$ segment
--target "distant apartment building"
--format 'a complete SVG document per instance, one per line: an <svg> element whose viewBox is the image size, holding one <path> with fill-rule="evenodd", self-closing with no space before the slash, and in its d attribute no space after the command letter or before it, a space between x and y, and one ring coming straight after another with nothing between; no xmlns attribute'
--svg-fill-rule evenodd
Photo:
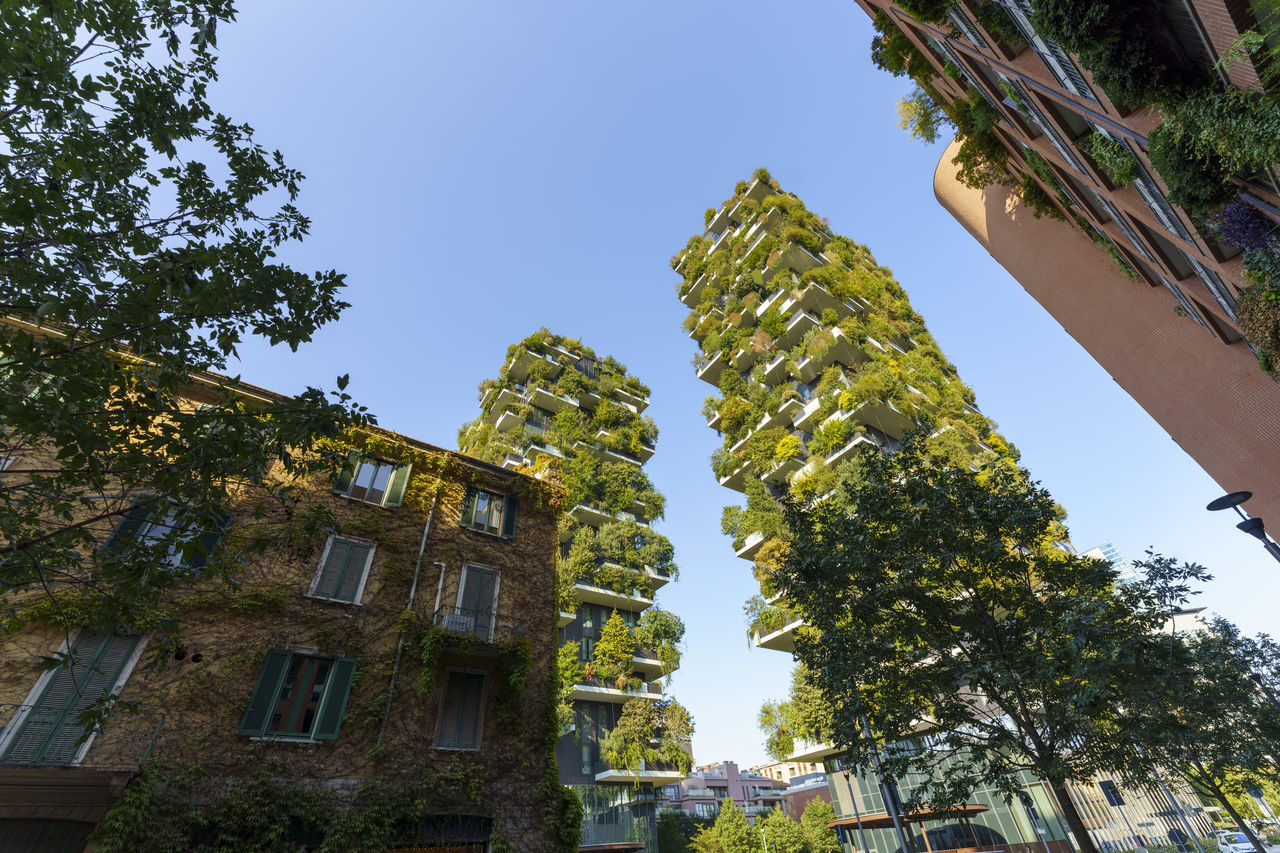
<svg viewBox="0 0 1280 853"><path fill-rule="evenodd" d="M828 777L824 769L792 778L781 805L785 814L799 821L808 805L813 799L819 799L829 804L832 802Z"/></svg>
<svg viewBox="0 0 1280 853"><path fill-rule="evenodd" d="M566 512L559 527L559 647L571 648L580 668L565 701L571 703L557 750L561 782L573 788L585 806L581 850L653 850L656 814L655 787L683 778L689 761L687 735L673 726L688 715L664 693L663 682L678 667L683 624L671 613L656 606L656 592L677 576L672 544L650 526L662 513L665 501L641 467L655 452L657 428L645 413L650 391L612 357L600 357L580 342L542 330L511 346L497 378L482 383L481 417L459 430L461 450L506 468L536 471L557 467L567 485ZM651 714L652 736L634 744L632 754L644 756L631 765L611 763L605 747L607 735L628 715ZM608 640L611 622L620 636ZM618 640L628 645L620 655Z"/></svg>
<svg viewBox="0 0 1280 853"><path fill-rule="evenodd" d="M369 427L334 440L332 451L346 460L334 481L317 476L298 484L286 501L268 500L257 486L239 486L216 528L187 528L179 507L151 507L144 495L124 503L103 535L97 572L125 560L151 560L158 571L191 572L192 585L168 596L164 611L182 622L179 645L167 648L146 625L129 629L75 623L76 589L29 590L16 597L30 624L0 639L0 850L78 853L123 792L133 792L132 805L169 803L169 810L142 817L146 833L181 848L263 831L229 817L247 791L271 814L282 845L340 848L351 825L395 848L437 848L476 853L502 841L521 850L557 851L553 816L561 792L545 782L554 765L555 566L560 508L558 486L428 444ZM230 394L248 407L272 394L203 376L189 392L190 407L225 402ZM9 487L48 460L16 457L5 474ZM234 585L200 576L215 560L231 567ZM288 545L260 553L251 546L265 537ZM105 702L101 718L82 715Z"/></svg>
<svg viewBox="0 0 1280 853"><path fill-rule="evenodd" d="M1119 573L1119 583L1126 583L1138 578L1138 574L1131 563L1115 545L1108 541L1082 552L1082 556L1104 560L1111 564Z"/></svg>
<svg viewBox="0 0 1280 853"><path fill-rule="evenodd" d="M758 765L748 769L750 773L776 779L790 783L794 779L802 776L806 777L822 771L821 762L776 761L768 764Z"/></svg>
<svg viewBox="0 0 1280 853"><path fill-rule="evenodd" d="M743 810L750 821L782 806L788 783L750 770L740 771L736 763L726 761L713 763L695 768L690 776L678 783L665 786L662 791L665 808L682 811L699 818L713 819L726 802L731 802Z"/></svg>
<svg viewBox="0 0 1280 853"><path fill-rule="evenodd" d="M1241 128L1256 124L1232 111L1275 103L1240 90L1258 91L1274 80L1261 57L1280 43L1280 18L1270 4L1240 0L1115 0L1089 4L1088 16L1065 11L1047 31L1032 0L960 0L954 3L857 0L877 24L877 64L914 78L954 116L964 117L963 136L945 152L933 179L937 199L1225 491L1252 490L1247 510L1280 526L1280 462L1271 450L1271 437L1280 431L1280 388L1259 366L1260 358L1275 371L1274 309L1249 286L1251 275L1276 287L1280 200L1275 163L1231 166ZM970 166L977 151L1004 152L1007 185L975 189L958 179L957 157ZM1210 108L1236 122L1235 129L1200 124ZM1250 56L1239 38L1252 30L1268 45ZM1204 223L1223 216L1235 245ZM1213 144L1195 153L1197 131ZM1200 104L1200 119L1187 117L1194 104ZM1054 39L1071 38L1072 53Z"/></svg>

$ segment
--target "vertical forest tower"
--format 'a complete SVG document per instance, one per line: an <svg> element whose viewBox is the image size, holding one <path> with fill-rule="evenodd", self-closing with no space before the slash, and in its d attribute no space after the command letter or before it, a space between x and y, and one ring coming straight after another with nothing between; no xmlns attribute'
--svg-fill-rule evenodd
<svg viewBox="0 0 1280 853"><path fill-rule="evenodd" d="M481 383L481 416L459 430L459 449L486 461L539 474L554 470L567 493L559 534L561 551L558 567L560 706L562 736L556 749L562 784L574 787L585 807L582 848L604 845L617 850L654 850L655 787L682 779L688 773L691 721L684 708L664 696L663 681L678 667L684 626L678 617L655 606L655 592L677 576L671 543L649 525L663 514L665 500L649 480L642 466L654 453L658 429L646 414L650 391L612 357L600 357L578 341L541 330L510 347L498 377Z"/></svg>

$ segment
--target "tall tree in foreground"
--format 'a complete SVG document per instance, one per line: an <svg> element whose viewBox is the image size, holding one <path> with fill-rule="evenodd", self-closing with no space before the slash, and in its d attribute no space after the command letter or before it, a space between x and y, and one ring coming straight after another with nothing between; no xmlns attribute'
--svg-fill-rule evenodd
<svg viewBox="0 0 1280 853"><path fill-rule="evenodd" d="M226 519L222 511L228 491L246 484L264 487L264 500L288 499L288 477L336 465L315 443L369 417L345 395L309 388L294 400L246 399L228 382L204 379L208 407L179 404L179 395L207 371L223 371L246 336L296 348L347 306L337 297L344 277L333 271L304 274L274 260L279 246L305 237L310 223L293 205L303 176L254 141L252 129L215 111L206 95L215 78L216 27L235 16L229 0L40 0L0 7L0 316L0 541L0 621L10 628L28 618L50 618L67 626L173 630L155 605L162 592L227 570L208 562L208 545ZM266 474L285 472L284 488L267 488ZM113 531L122 532L106 550L98 547Z"/></svg>
<svg viewBox="0 0 1280 853"><path fill-rule="evenodd" d="M1260 853L1265 849L1233 801L1250 788L1280 781L1280 713L1270 700L1265 690L1275 692L1280 671L1280 647L1265 634L1255 639L1243 635L1235 625L1219 617L1202 629L1170 634L1165 638L1170 687L1146 702L1134 701L1127 710L1129 736L1157 766L1176 769L1195 786L1210 795L1222 805ZM1167 557L1147 562L1157 572L1168 567Z"/></svg>
<svg viewBox="0 0 1280 853"><path fill-rule="evenodd" d="M850 488L852 511L827 500L808 510L792 504L786 518L793 540L778 583L816 632L797 637L797 657L813 672L831 708L831 735L859 769L870 766L872 745L863 736L864 718L882 742L901 744L884 755L885 770L899 779L914 771L923 775L906 807L928 802L935 808L963 803L980 781L1014 797L1024 769L1049 783L1077 842L1085 853L1096 849L1064 786L1119 759L1101 748L1119 725L1118 710L1133 690L1160 676L1158 663L1168 652L1157 636L1172 606L1188 597L1187 579L1205 577L1198 566L1173 567L1158 581L1116 587L1116 573L1107 562L1075 556L1057 545L1067 538L1060 507L1010 459L995 459L976 472L931 455L921 430L893 454L867 458L862 480ZM933 734L927 748L918 737L924 728Z"/></svg>

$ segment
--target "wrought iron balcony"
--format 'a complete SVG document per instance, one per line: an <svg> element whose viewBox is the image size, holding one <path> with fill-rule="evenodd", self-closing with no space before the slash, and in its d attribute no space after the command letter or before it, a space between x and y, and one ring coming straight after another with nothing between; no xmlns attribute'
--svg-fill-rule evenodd
<svg viewBox="0 0 1280 853"><path fill-rule="evenodd" d="M446 632L462 638L474 639L484 643L496 643L524 636L526 631L525 620L481 610L458 607L442 607L434 612L432 622L433 626L441 628Z"/></svg>

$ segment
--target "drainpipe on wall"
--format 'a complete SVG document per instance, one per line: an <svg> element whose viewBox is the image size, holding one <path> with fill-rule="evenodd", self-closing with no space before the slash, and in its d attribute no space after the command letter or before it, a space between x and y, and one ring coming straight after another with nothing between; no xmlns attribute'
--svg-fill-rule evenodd
<svg viewBox="0 0 1280 853"><path fill-rule="evenodd" d="M398 641L397 650L390 679L386 703L375 746L380 748L389 717L398 673L400 667L405 640L405 635L401 633ZM438 498L438 490L434 495L427 519L425 523L415 564L413 579L405 610L411 612L415 599L422 559ZM442 567L441 580L444 573Z"/></svg>

